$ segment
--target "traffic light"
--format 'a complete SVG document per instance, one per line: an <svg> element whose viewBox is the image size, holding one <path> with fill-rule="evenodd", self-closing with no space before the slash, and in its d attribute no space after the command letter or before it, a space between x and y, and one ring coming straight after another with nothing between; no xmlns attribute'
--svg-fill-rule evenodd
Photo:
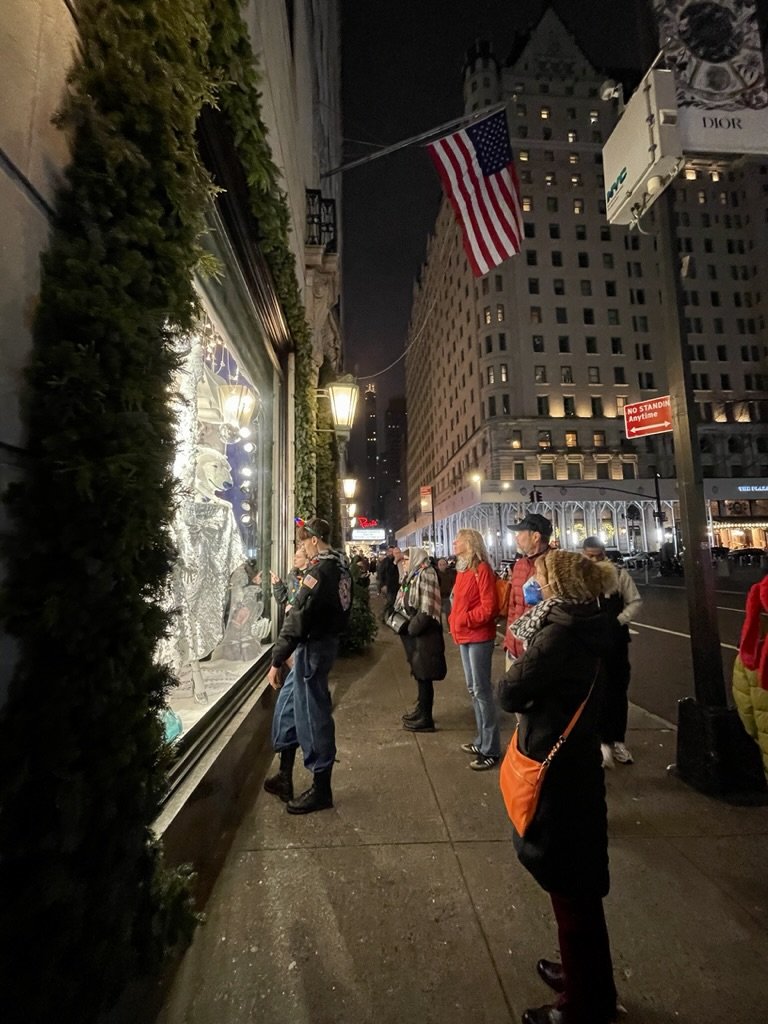
<svg viewBox="0 0 768 1024"><path fill-rule="evenodd" d="M530 499L529 499L531 503L536 502L540 502L543 500L541 491L534 489L530 491Z"/></svg>

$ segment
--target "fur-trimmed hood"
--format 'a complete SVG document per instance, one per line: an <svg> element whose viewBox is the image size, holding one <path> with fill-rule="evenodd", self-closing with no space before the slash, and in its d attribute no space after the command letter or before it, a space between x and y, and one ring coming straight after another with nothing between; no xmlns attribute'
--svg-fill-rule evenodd
<svg viewBox="0 0 768 1024"><path fill-rule="evenodd" d="M555 549L547 552L541 558L542 567L553 596L560 598L567 602L582 603L615 593L619 586L617 570L610 561L593 562L580 553Z"/></svg>

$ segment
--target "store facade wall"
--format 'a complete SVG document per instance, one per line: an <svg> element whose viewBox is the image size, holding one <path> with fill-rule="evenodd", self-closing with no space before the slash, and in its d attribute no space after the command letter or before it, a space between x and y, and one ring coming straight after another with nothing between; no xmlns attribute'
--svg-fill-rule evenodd
<svg viewBox="0 0 768 1024"><path fill-rule="evenodd" d="M281 612L271 597L270 569L284 575L292 562L293 538L295 357L290 335L266 262L257 249L258 227L239 188L244 177L227 135L214 124L202 127L210 150L202 157L214 179L225 190L211 207L204 246L218 262L217 274L201 274L195 284L201 308L194 329L176 339L179 364L169 396L176 415L176 499L171 534L179 554L164 603L175 612L171 634L159 645L158 659L173 666L176 678L165 719L166 738L186 757L196 757L194 785L183 788L193 769L176 767L178 793L159 830L177 828L170 845L182 860L195 860L181 810L217 758L228 762L216 785L239 791L270 712L264 679ZM0 286L0 490L23 474L26 454L19 404L24 368L30 358L32 321L40 284L39 260L48 243L57 184L68 161L66 136L51 123L64 98L66 76L74 58L78 34L71 7L62 0L8 0L0 49L0 88L15 101L6 105L0 122L0 211L4 226ZM308 197L320 192L320 174L340 153L339 86L339 22L337 4L307 0L290 5L250 3L243 9L261 74L262 117L289 211L289 245L296 260L297 283L311 329L315 379L322 363L340 363L338 239L332 231L319 238L308 232ZM14 659L11 639L0 635L0 705L7 690ZM331 214L339 192L325 192ZM232 177L223 182L219 167L228 167ZM219 803L227 806L227 795L219 790ZM320 98L332 113L320 111ZM0 526L7 522L0 506Z"/></svg>

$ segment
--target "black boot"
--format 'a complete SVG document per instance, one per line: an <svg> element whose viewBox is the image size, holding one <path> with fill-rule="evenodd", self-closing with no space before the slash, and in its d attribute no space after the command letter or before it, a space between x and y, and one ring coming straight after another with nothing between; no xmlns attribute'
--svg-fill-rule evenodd
<svg viewBox="0 0 768 1024"><path fill-rule="evenodd" d="M331 778L332 768L324 770L315 772L313 778L313 783L311 787L294 800L288 801L287 812L293 814L305 814L334 807L331 786Z"/></svg>
<svg viewBox="0 0 768 1024"><path fill-rule="evenodd" d="M413 721L421 717L422 713L420 706L417 704L415 708L409 712L406 713L401 716L401 721L406 722Z"/></svg>
<svg viewBox="0 0 768 1024"><path fill-rule="evenodd" d="M264 788L267 792L277 796L285 803L293 799L294 791L292 777L297 747L281 750L279 772L264 781Z"/></svg>
<svg viewBox="0 0 768 1024"><path fill-rule="evenodd" d="M435 728L432 713L434 697L433 681L418 679L417 683L418 687L418 700L416 708L416 713L408 718L403 718L403 727L409 731L428 732L434 732Z"/></svg>

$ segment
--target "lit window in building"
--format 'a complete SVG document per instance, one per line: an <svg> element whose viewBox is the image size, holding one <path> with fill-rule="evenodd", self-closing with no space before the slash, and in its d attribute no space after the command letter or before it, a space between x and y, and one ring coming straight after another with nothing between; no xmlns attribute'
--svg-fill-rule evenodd
<svg viewBox="0 0 768 1024"><path fill-rule="evenodd" d="M491 311L490 307L485 307L483 313L483 319L485 324L487 325L491 324L492 320L491 315Z"/></svg>
<svg viewBox="0 0 768 1024"><path fill-rule="evenodd" d="M503 303L498 303L496 306L496 318L497 322L503 322L505 319L505 307Z"/></svg>
<svg viewBox="0 0 768 1024"><path fill-rule="evenodd" d="M522 208L523 212L533 212L533 201L532 197L528 196L522 196Z"/></svg>
<svg viewBox="0 0 768 1024"><path fill-rule="evenodd" d="M590 124L593 125L597 124L599 121L599 115L598 111L593 109L589 114Z"/></svg>
<svg viewBox="0 0 768 1024"><path fill-rule="evenodd" d="M487 384L491 385L495 384L495 370L493 366L487 368Z"/></svg>
<svg viewBox="0 0 768 1024"><path fill-rule="evenodd" d="M548 430L543 430L538 432L538 447L541 449L550 449L552 444L551 437L551 432ZM549 402L546 398L545 401ZM547 415L548 413L548 407L547 409Z"/></svg>
<svg viewBox="0 0 768 1024"><path fill-rule="evenodd" d="M578 133L574 130L569 130L567 134L567 141L570 143L574 143L578 141Z"/></svg>
<svg viewBox="0 0 768 1024"><path fill-rule="evenodd" d="M542 365L537 365L534 369L534 382L540 384L547 383L547 377L546 366Z"/></svg>
<svg viewBox="0 0 768 1024"><path fill-rule="evenodd" d="M697 200L699 204L706 204L706 194L704 190L699 190L697 193Z"/></svg>
<svg viewBox="0 0 768 1024"><path fill-rule="evenodd" d="M580 173L575 173L571 175L570 181L572 185L577 186L582 186L582 177Z"/></svg>
<svg viewBox="0 0 768 1024"><path fill-rule="evenodd" d="M554 172L549 173L545 174L545 187L553 187L556 183L556 176Z"/></svg>
<svg viewBox="0 0 768 1024"><path fill-rule="evenodd" d="M715 183L720 181L720 175L719 171L715 169L710 172L711 181Z"/></svg>
<svg viewBox="0 0 768 1024"><path fill-rule="evenodd" d="M619 416L623 415L624 408L627 403L627 399L626 396L617 396L616 401L617 415Z"/></svg>
<svg viewBox="0 0 768 1024"><path fill-rule="evenodd" d="M502 363L500 366L500 380L503 384L508 381L508 367L506 363Z"/></svg>
<svg viewBox="0 0 768 1024"><path fill-rule="evenodd" d="M573 213L577 215L583 215L585 206L583 198L577 198L573 200Z"/></svg>
<svg viewBox="0 0 768 1024"><path fill-rule="evenodd" d="M519 150L518 154L518 158L520 162L529 162L529 150Z"/></svg>
<svg viewBox="0 0 768 1024"><path fill-rule="evenodd" d="M511 443L511 447L514 449L522 449L522 434L520 430L515 430L512 432Z"/></svg>
<svg viewBox="0 0 768 1024"><path fill-rule="evenodd" d="M551 116L551 108L547 106L542 106L540 110L540 116L542 120L548 120Z"/></svg>
<svg viewBox="0 0 768 1024"><path fill-rule="evenodd" d="M572 165L576 165L580 163L580 158L578 153L569 153L569 163Z"/></svg>
<svg viewBox="0 0 768 1024"><path fill-rule="evenodd" d="M575 431L566 431L565 436L565 444L567 448L574 448L578 447L578 433Z"/></svg>
<svg viewBox="0 0 768 1024"><path fill-rule="evenodd" d="M606 448L606 435L604 431L593 431L593 446L597 448Z"/></svg>
<svg viewBox="0 0 768 1024"><path fill-rule="evenodd" d="M689 166L685 168L684 177L685 175L685 180L691 181L695 181L697 178L697 170L693 167Z"/></svg>

